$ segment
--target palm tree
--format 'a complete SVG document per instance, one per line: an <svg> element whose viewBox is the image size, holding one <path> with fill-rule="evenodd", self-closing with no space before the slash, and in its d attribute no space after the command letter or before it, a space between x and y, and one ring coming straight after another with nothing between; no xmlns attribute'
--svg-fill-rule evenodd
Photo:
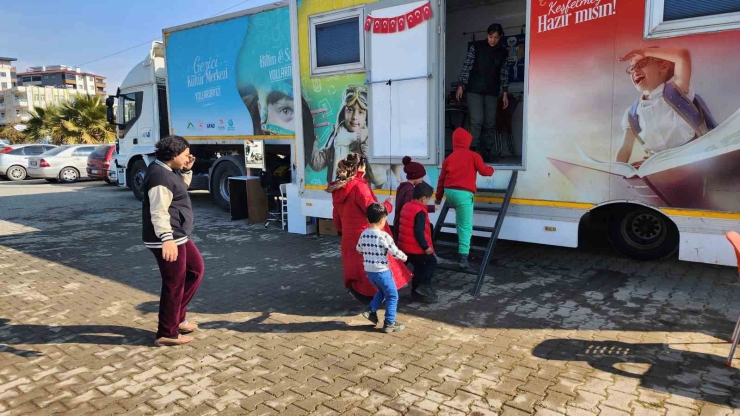
<svg viewBox="0 0 740 416"><path fill-rule="evenodd" d="M49 106L45 108L39 107L35 107L27 124L26 132L29 139L35 141L43 140L48 137L51 138L52 142L57 145L64 144L66 140L66 132L63 127L59 107L53 106Z"/></svg>
<svg viewBox="0 0 740 416"><path fill-rule="evenodd" d="M115 140L115 133L111 125L107 122L106 115L106 108L100 96L81 95L76 97L73 102L63 104L60 109L61 126L65 132L66 141L72 143L81 143L92 144L106 142L111 142Z"/></svg>
<svg viewBox="0 0 740 416"><path fill-rule="evenodd" d="M17 129L15 125L10 124L0 127L0 138L9 140L11 144L19 144L26 143L29 139L29 138L25 131L21 131Z"/></svg>

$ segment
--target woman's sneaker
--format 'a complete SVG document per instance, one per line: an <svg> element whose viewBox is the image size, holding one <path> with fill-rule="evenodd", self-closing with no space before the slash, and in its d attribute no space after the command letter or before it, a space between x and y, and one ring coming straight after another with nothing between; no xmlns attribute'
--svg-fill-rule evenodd
<svg viewBox="0 0 740 416"><path fill-rule="evenodd" d="M391 324L385 324L382 331L386 333L399 332L405 329L405 325L397 321Z"/></svg>
<svg viewBox="0 0 740 416"><path fill-rule="evenodd" d="M375 325L377 325L379 321L377 314L377 312L374 312L370 310L363 312L362 315L364 317Z"/></svg>

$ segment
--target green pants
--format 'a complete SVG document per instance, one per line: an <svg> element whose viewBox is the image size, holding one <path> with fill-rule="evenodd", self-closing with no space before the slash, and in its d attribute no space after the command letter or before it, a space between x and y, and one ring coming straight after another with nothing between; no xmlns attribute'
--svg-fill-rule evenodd
<svg viewBox="0 0 740 416"><path fill-rule="evenodd" d="M472 235L473 227L474 194L468 191L453 189L445 189L444 191L450 205L455 209L456 221L456 226L459 244L459 254L468 255L470 250L470 244Z"/></svg>

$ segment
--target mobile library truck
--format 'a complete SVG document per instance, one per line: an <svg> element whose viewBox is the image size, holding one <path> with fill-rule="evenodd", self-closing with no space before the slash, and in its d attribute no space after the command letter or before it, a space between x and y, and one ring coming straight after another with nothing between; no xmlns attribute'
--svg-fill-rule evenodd
<svg viewBox="0 0 740 416"><path fill-rule="evenodd" d="M155 43L142 63L133 68L118 93L118 182L136 192L157 140L168 133L186 136L200 162L195 166L193 188L209 189L220 206L229 207L228 177L249 175L253 168L284 172L286 160L292 162L293 182L288 188L288 231L307 234L315 229L314 218L332 218L332 197L324 190L333 178L336 164L348 152L361 152L369 159L368 181L378 195L392 194L404 179L401 161L406 155L424 164L428 174L425 180L436 187L442 162L452 150L451 131L471 124L465 95L458 101L456 94L471 45L484 46L490 23L499 23L504 30L498 48L505 48L508 91L499 97L495 122L484 122L484 135L491 140L489 162L497 168L493 178L477 178L475 234L525 242L578 247L579 230L590 221L604 224L605 235L620 252L640 259L655 259L678 253L680 259L702 263L732 265L736 259L724 238L727 231L740 229L740 4L733 1L685 2L680 0L290 0L163 30L164 43ZM454 232L454 210L443 209L437 224L437 232Z"/></svg>
<svg viewBox="0 0 740 416"><path fill-rule="evenodd" d="M295 44L294 81L309 107L313 130L297 134L298 188L301 215L330 219L333 207L326 189L338 158L350 151L364 152L371 163L368 178L377 195L393 193L404 177L400 160L407 155L426 165L427 181L435 187L443 159L452 151L451 132L456 127L469 125L466 105L453 96L471 43L486 39L486 27L499 22L505 31L499 43L508 50L509 80L507 108L498 107L492 152L496 157L494 178L478 178L477 208L474 219L478 235L498 234L503 239L571 247L578 246L579 228L587 221L605 222L606 236L621 253L643 259L658 259L677 252L682 260L732 266L736 260L723 234L740 226L740 79L735 75L740 59L740 5L736 2L683 2L675 0L441 0L421 1L399 0L364 1L291 0ZM450 222L439 222L440 231L454 232ZM495 190L510 191L497 196Z"/></svg>

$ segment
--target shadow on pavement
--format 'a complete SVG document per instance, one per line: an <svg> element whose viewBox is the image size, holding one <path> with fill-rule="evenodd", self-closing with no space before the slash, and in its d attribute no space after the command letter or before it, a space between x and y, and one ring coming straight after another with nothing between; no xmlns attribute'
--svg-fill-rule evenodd
<svg viewBox="0 0 740 416"><path fill-rule="evenodd" d="M25 324L14 325L9 324L10 320L5 318L0 318L0 353L8 353L19 356L28 357L36 357L43 354L32 350L18 349L12 346L15 345L69 344L67 343L84 344L144 346L151 346L155 333L151 331L135 328L111 325L78 325L56 326Z"/></svg>
<svg viewBox="0 0 740 416"><path fill-rule="evenodd" d="M470 296L475 277L456 273L440 273L435 277L440 303L429 305L408 302L408 289L401 290L400 314L417 316L460 327L541 330L593 330L697 333L728 340L740 310L740 289L734 269L668 260L648 263L617 257L602 245L572 249L502 241L498 246L480 297ZM266 311L303 317L338 318L359 314L364 308L344 290L338 238L288 234L279 229L230 221L228 214L215 207L207 193L192 193L196 222L194 239L205 259L205 277L188 313L223 315L242 312L261 313L262 317L245 322L214 321L202 324L204 328L223 328L246 332L288 332L361 331L370 328L350 326L338 319L296 323L264 323ZM42 264L37 274L6 273L8 288L55 292L54 279L83 283L78 291L109 290L117 301L120 315L156 313L160 279L154 258L141 243L141 205L128 192L114 187L88 186L68 192L3 197L3 220L12 225L0 238L0 249L10 249L2 263L15 263L13 250L24 254L22 262ZM6 345L2 351L20 354L31 354L12 345L63 343L147 345L155 338L152 332L118 326L92 325L53 327L38 325L9 325L6 319L0 323L0 344ZM717 360L723 357L704 358L683 352L665 355L690 362L670 377L700 379L709 374L726 374ZM682 393L673 383L660 381L662 345L629 347L655 364L640 380L648 387L677 390L677 394L693 395L692 390ZM575 354L561 359L583 359L596 365L609 358ZM702 397L711 397L723 386L715 381L702 388ZM536 349L535 356L553 350L547 342ZM97 323L127 318L94 317ZM736 372L724 379L740 385ZM568 350L585 351L586 345L570 345ZM116 285L96 285L102 278ZM58 269L66 270L63 278L58 274ZM66 302L74 302L74 293Z"/></svg>
<svg viewBox="0 0 740 416"><path fill-rule="evenodd" d="M322 332L341 331L364 332L376 331L375 327L370 322L366 325L356 326L351 326L343 321L332 321L273 323L263 323L270 317L270 313L263 313L262 315L244 322L218 321L210 321L199 325L200 329L226 329L239 332L250 333L305 333Z"/></svg>
<svg viewBox="0 0 740 416"><path fill-rule="evenodd" d="M690 347L698 344L631 343L608 341L597 341L566 339L549 339L536 346L532 353L537 358L571 362L578 361L587 363L593 368L616 375L639 380L640 386L661 392L702 400L717 404L728 405L730 399L740 397L740 370L726 366L723 358L716 355L706 354L673 348Z"/></svg>

